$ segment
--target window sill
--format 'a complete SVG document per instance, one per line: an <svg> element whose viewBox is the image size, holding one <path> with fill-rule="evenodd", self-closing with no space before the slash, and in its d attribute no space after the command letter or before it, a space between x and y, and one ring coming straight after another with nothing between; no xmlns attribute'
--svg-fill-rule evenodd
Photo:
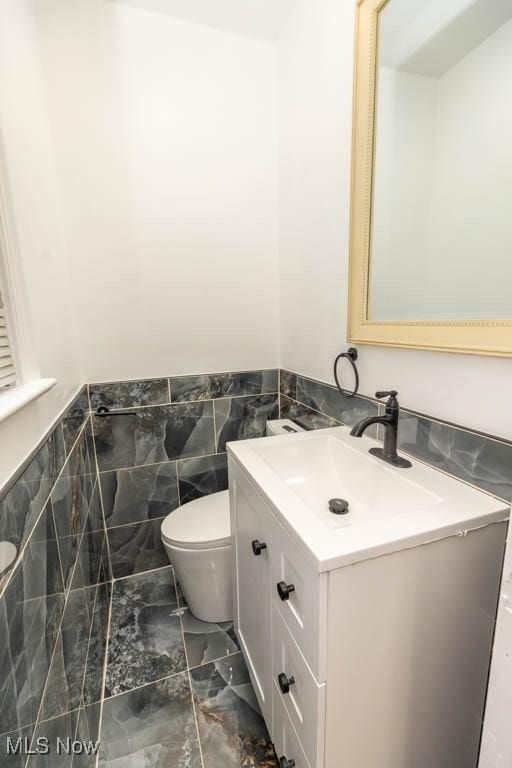
<svg viewBox="0 0 512 768"><path fill-rule="evenodd" d="M57 379L37 379L35 380L6 391L0 394L0 422L5 420L28 404L49 391L57 383Z"/></svg>

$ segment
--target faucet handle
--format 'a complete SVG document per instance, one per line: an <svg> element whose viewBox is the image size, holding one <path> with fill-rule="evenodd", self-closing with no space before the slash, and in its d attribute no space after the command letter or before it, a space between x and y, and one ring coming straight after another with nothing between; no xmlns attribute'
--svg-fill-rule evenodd
<svg viewBox="0 0 512 768"><path fill-rule="evenodd" d="M378 391L374 394L377 399L381 399L387 397L396 398L398 394L398 392L394 390L390 390L392 391Z"/></svg>

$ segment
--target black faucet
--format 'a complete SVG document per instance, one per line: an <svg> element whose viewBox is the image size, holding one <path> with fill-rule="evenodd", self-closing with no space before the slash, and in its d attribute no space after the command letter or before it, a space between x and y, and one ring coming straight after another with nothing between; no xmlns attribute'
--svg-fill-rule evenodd
<svg viewBox="0 0 512 768"><path fill-rule="evenodd" d="M368 451L372 454L396 467L404 468L408 468L412 466L411 462L399 456L397 452L398 427L399 419L399 403L397 399L397 391L377 391L375 396L379 399L386 397L389 398L386 404L385 414L381 416L369 417L358 422L352 429L350 434L355 437L362 437L367 428L374 424L381 424L385 427L383 446L382 448L372 448Z"/></svg>

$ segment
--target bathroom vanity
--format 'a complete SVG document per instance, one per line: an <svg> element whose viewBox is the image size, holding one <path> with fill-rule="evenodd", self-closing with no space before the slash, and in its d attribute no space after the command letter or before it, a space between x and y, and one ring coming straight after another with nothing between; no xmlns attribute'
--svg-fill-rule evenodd
<svg viewBox="0 0 512 768"><path fill-rule="evenodd" d="M508 514L505 504L416 461L408 470L393 468L368 453L375 441L351 438L346 427L296 435L228 444L231 518L234 552L235 627L258 699L282 768L466 768L476 767ZM345 515L329 511L329 500L340 498L349 503Z"/></svg>

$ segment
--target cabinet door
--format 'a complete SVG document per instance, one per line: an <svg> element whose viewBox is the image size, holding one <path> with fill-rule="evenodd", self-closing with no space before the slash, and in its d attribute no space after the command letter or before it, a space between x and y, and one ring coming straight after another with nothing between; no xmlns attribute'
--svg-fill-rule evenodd
<svg viewBox="0 0 512 768"><path fill-rule="evenodd" d="M311 670L319 683L325 682L326 676L327 581L327 573L319 574L306 560L303 553L282 527L276 524L273 536L273 548L271 554L271 576L272 580L271 591L273 598L279 607L279 611ZM279 584L285 587L292 586L293 590L289 595L280 593Z"/></svg>
<svg viewBox="0 0 512 768"><path fill-rule="evenodd" d="M234 529L236 552L237 586L236 591L236 613L237 631L263 715L270 730L272 721L272 670L270 577L271 523L269 514L263 504L245 483L233 479L234 523ZM258 545L265 545L257 555L253 549L253 542L258 553Z"/></svg>
<svg viewBox="0 0 512 768"><path fill-rule="evenodd" d="M274 706L273 711L274 715L273 732L273 740L278 760L282 760L284 765L291 765L295 768L320 768L323 763L318 762L314 762L310 765L303 750L299 739L289 718L276 685L274 685ZM340 765L343 764L340 757ZM358 768L354 766L351 768Z"/></svg>

